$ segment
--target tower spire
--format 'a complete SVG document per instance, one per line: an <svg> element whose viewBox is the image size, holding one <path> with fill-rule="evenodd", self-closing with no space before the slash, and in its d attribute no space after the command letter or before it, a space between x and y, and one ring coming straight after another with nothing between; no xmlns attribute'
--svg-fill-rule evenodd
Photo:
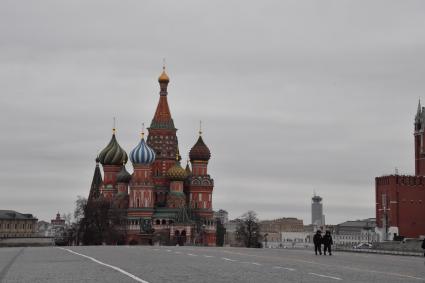
<svg viewBox="0 0 425 283"><path fill-rule="evenodd" d="M142 127L141 138L144 139L144 132L145 128L144 123L142 123Z"/></svg>
<svg viewBox="0 0 425 283"><path fill-rule="evenodd" d="M158 81L160 84L161 90L160 95L167 95L167 86L170 80L165 70L166 68L165 61L165 57L163 60L163 66L162 68L163 70L159 78L158 77Z"/></svg>
<svg viewBox="0 0 425 283"><path fill-rule="evenodd" d="M416 117L417 115L417 117L421 115L422 110L420 98L419 97L417 112Z"/></svg>
<svg viewBox="0 0 425 283"><path fill-rule="evenodd" d="M116 131L116 117L113 117L113 128L112 131L114 135Z"/></svg>
<svg viewBox="0 0 425 283"><path fill-rule="evenodd" d="M202 136L202 122L200 119L199 124L199 136Z"/></svg>
<svg viewBox="0 0 425 283"><path fill-rule="evenodd" d="M157 108L152 121L150 128L169 129L175 130L174 123L172 119L167 99L168 92L167 91L167 87L169 82L169 78L165 70L165 60L164 62L163 69L162 73L158 79L160 86L160 99L158 103Z"/></svg>

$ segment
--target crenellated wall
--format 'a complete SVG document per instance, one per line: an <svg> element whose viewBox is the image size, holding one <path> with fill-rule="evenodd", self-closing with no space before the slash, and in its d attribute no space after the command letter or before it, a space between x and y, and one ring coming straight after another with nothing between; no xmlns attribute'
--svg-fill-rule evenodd
<svg viewBox="0 0 425 283"><path fill-rule="evenodd" d="M400 235L411 238L416 238L425 234L425 176L390 175L375 178L375 182L376 188L375 192L376 206L376 216L377 226L381 228L385 226L385 220L387 223L387 227L398 227Z"/></svg>

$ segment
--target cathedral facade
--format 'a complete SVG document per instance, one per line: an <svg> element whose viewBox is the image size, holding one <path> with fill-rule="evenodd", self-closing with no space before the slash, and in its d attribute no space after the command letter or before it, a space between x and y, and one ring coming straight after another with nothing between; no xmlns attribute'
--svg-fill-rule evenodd
<svg viewBox="0 0 425 283"><path fill-rule="evenodd" d="M163 71L158 80L160 88L159 101L146 138L143 131L140 139L134 148L128 153L119 145L114 128L109 144L101 151L96 160L96 167L88 200L101 197L109 201L112 207L116 207L125 211L126 219L124 224L126 244L152 244L156 243L185 245L189 244L215 246L216 226L213 218L212 197L214 182L208 173L208 165L211 155L210 150L204 142L200 129L198 139L190 151L189 158L186 168L181 167L177 134L167 100L169 79L164 66ZM126 168L128 160L132 163L133 173L129 173ZM101 171L99 164L103 165L103 178Z"/></svg>

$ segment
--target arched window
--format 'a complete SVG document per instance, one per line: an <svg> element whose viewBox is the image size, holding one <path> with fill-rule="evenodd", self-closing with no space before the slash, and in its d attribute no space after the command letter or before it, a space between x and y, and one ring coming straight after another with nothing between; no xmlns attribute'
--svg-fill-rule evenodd
<svg viewBox="0 0 425 283"><path fill-rule="evenodd" d="M166 220L164 218L162 221L162 225L166 225Z"/></svg>
<svg viewBox="0 0 425 283"><path fill-rule="evenodd" d="M160 225L160 220L158 218L156 221L157 226L158 225Z"/></svg>
<svg viewBox="0 0 425 283"><path fill-rule="evenodd" d="M140 207L140 201L141 200L137 199L137 207Z"/></svg>

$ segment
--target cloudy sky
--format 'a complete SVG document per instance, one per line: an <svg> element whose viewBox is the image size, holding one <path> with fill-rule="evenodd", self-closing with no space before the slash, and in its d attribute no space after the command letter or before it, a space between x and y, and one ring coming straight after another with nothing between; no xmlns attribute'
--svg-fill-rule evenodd
<svg viewBox="0 0 425 283"><path fill-rule="evenodd" d="M177 128L181 152L187 152L196 140L199 120L204 123L204 139L212 151L210 173L215 180L214 207L228 210L233 219L249 209L257 211L260 218L297 217L310 224L310 202L314 190L324 198L324 209L328 224L374 216L374 177L394 172L396 166L404 175L413 173L413 120L419 98L425 96L425 1L255 1L104 1L2 1L0 7L0 208L35 214L40 219L50 220L56 212L72 212L77 195L87 196L95 164L96 155L110 140L113 116L117 116L117 139L128 152L137 144L142 122L150 123L158 101L158 77L165 57L170 78L169 93L170 108Z"/></svg>

